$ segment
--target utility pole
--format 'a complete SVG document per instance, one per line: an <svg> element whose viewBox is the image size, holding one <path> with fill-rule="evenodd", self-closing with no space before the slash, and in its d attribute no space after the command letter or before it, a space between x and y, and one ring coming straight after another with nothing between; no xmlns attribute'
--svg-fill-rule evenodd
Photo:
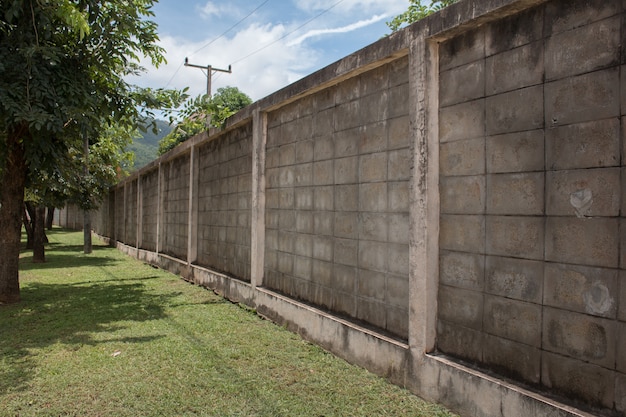
<svg viewBox="0 0 626 417"><path fill-rule="evenodd" d="M231 65L229 65L227 70L223 69L215 68L210 65L204 66L193 64L189 64L187 56L185 59L184 65L190 67L199 68L206 71L207 83L207 97L210 101L211 97L211 86L212 76L214 72L232 73ZM209 126L210 122L211 115L207 113L207 127Z"/></svg>

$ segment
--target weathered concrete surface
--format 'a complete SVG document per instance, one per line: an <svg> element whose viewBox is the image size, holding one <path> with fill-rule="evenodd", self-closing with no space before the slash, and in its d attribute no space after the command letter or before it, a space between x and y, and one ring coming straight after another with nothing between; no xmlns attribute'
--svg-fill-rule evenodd
<svg viewBox="0 0 626 417"><path fill-rule="evenodd" d="M554 0L545 2L505 18L444 38L439 49L439 82L448 84L439 88L440 205L438 347L443 352L478 364L498 373L564 395L579 404L623 415L623 373L618 364L626 347L622 336L623 320L617 316L622 283L621 268L622 223L624 186L620 156L624 146L620 130L624 89L621 75L624 2L613 0L599 2Z"/></svg>
<svg viewBox="0 0 626 417"><path fill-rule="evenodd" d="M456 4L323 69L251 105L230 119L224 131L213 130L187 141L115 188L95 223L99 233L112 239L122 250L249 306L339 355L466 416L589 416L573 407L616 416L626 415L626 190L625 141L626 86L623 41L626 2L619 0L462 0ZM58 219L71 223L65 212Z"/></svg>

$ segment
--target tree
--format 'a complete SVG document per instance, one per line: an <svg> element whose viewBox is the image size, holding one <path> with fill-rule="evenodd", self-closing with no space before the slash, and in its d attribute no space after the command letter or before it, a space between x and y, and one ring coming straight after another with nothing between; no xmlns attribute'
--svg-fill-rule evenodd
<svg viewBox="0 0 626 417"><path fill-rule="evenodd" d="M159 142L159 148L158 153L161 155L195 135L207 129L206 122L208 116L210 116L210 125L214 127L223 127L226 119L234 114L238 111L252 103L251 98L237 88L238 87L230 87L219 88L216 93L210 98L206 95L199 96L186 102L180 115L184 119L170 133Z"/></svg>
<svg viewBox="0 0 626 417"><path fill-rule="evenodd" d="M163 98L165 91L150 91L133 88L123 77L143 71L138 63L141 56L148 57L156 67L164 61L162 49L157 44L156 24L145 18L152 16L153 0L1 0L0 5L0 303L18 302L20 298L18 270L24 191L27 179L37 172L50 172L69 156L69 149L80 149L80 142L85 135L96 138L102 126L134 126L141 108L150 107Z"/></svg>
<svg viewBox="0 0 626 417"><path fill-rule="evenodd" d="M404 26L415 22L458 1L459 0L432 0L428 3L429 0L409 0L410 4L407 10L399 15L393 18L390 22L386 22L388 26L394 33Z"/></svg>

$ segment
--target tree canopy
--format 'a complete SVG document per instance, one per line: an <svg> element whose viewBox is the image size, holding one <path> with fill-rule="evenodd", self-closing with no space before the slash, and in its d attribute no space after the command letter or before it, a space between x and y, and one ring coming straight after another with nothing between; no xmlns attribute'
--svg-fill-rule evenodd
<svg viewBox="0 0 626 417"><path fill-rule="evenodd" d="M395 32L405 26L415 22L458 1L459 0L409 0L410 5L406 11L395 17L390 22L386 22L388 27L394 32Z"/></svg>
<svg viewBox="0 0 626 417"><path fill-rule="evenodd" d="M231 116L241 109L252 103L252 99L236 87L227 87L219 88L215 94L211 97L204 95L199 96L186 102L180 114L183 120L165 137L159 142L159 156L195 135L207 129L207 117L210 121L210 126L217 127L222 127L227 118Z"/></svg>
<svg viewBox="0 0 626 417"><path fill-rule="evenodd" d="M139 62L141 57L147 57L156 67L164 62L163 49L157 45L157 25L151 21L153 0L1 0L0 5L0 303L19 301L18 263L21 233L21 217L26 182L38 183L45 174L51 177L67 168L72 173L62 179L81 177L81 171L75 173L72 163L86 138L94 152L102 157L113 145L107 142L107 129L113 128L132 131L138 122L141 110L170 104L183 96L163 90L138 89L128 84L124 77L142 72ZM84 193L94 177L86 176L81 179ZM105 157L101 169L109 169Z"/></svg>

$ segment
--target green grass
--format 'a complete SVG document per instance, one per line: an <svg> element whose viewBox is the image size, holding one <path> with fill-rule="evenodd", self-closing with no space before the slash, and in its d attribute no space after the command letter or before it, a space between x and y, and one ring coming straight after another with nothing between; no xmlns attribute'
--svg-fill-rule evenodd
<svg viewBox="0 0 626 417"><path fill-rule="evenodd" d="M441 406L426 403L410 393L360 368L353 366L246 309L227 301L207 290L184 282L178 277L143 264L95 241L93 254L82 254L82 233L56 229L50 232L46 264L32 264L29 253L23 251L21 261L22 302L18 305L0 306L0 416L388 416L450 416Z"/></svg>

